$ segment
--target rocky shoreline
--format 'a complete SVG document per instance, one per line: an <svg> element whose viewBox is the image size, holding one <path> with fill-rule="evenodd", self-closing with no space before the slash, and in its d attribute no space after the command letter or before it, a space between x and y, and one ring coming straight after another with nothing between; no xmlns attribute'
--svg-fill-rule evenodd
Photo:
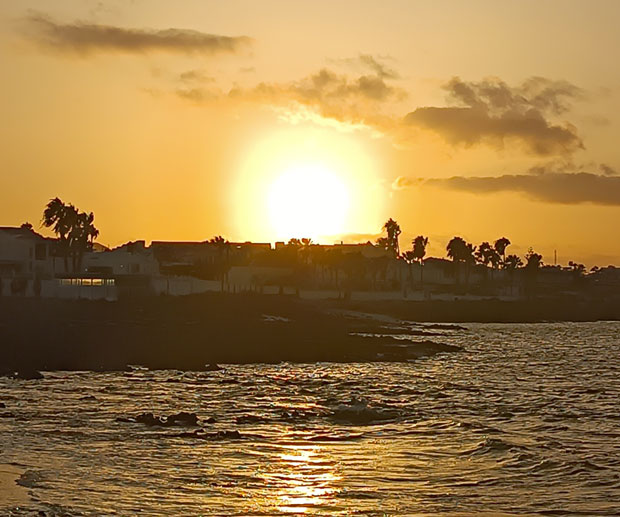
<svg viewBox="0 0 620 517"><path fill-rule="evenodd" d="M130 365L140 365L153 369L206 370L220 363L233 363L404 361L457 349L442 343L442 333L463 331L463 327L446 322L480 322L593 321L599 319L620 320L620 306L615 302L585 303L571 299L504 302L499 300L402 302L303 301L291 296L279 296L210 293L183 297L155 297L106 302L16 298L0 298L0 351L3 374L34 380L40 370L124 370Z"/></svg>
<svg viewBox="0 0 620 517"><path fill-rule="evenodd" d="M182 297L155 297L108 302L15 298L0 298L0 374L34 380L40 370L125 370L131 364L154 369L207 370L221 363L235 363L405 361L458 349L441 341L445 332L461 332L463 327L445 322L491 322L590 321L598 319L620 319L620 308L617 303L584 304L574 300L505 302L499 301L355 302L339 300L312 302L300 300L292 296L237 295L211 293Z"/></svg>
<svg viewBox="0 0 620 517"><path fill-rule="evenodd" d="M3 374L24 379L36 379L40 370L124 370L130 365L139 365L152 369L207 370L220 363L320 362L403 361L458 349L440 342L442 329L428 329L414 323L362 317L336 310L331 305L304 302L293 297L228 295L217 293L179 298L161 297L114 302L19 299L0 299L0 334Z"/></svg>

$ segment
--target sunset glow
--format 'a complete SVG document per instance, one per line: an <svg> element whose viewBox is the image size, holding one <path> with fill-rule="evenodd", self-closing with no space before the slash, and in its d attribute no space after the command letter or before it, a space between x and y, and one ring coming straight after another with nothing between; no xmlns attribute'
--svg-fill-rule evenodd
<svg viewBox="0 0 620 517"><path fill-rule="evenodd" d="M131 240L205 240L218 233L231 240L272 242L305 234L326 242L376 241L388 216L400 222L406 243L421 232L430 237L429 254L444 255L446 242L457 233L476 243L509 234L515 252L523 256L531 245L549 262L556 254L564 265L570 258L591 266L620 261L620 241L610 238L620 214L620 163L617 152L620 74L608 50L620 47L615 21L620 15L620 3L605 1L593 9L587 2L509 2L500 9L494 1L421 3L309 2L302 7L277 0L228 4L188 0L176 8L165 2L94 2L29 0L0 6L0 57L4 66L0 109L7 123L0 131L0 154L5 177L4 224L34 223L42 205L55 195L96 212L101 242L112 247ZM322 170L311 182L303 170ZM39 90L43 76L47 94Z"/></svg>
<svg viewBox="0 0 620 517"><path fill-rule="evenodd" d="M310 165L293 166L276 178L270 188L268 201L271 225L278 239L286 239L298 236L309 237L315 239L336 233L344 232L349 213L350 197L348 188L335 173L319 165Z"/></svg>

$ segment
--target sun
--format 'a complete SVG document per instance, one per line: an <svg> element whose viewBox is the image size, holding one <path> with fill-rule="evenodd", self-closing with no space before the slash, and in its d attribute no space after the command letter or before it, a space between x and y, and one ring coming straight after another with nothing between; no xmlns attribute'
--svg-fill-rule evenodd
<svg viewBox="0 0 620 517"><path fill-rule="evenodd" d="M383 187L377 176L378 166L366 146L362 145L353 134L344 134L323 128L305 128L294 126L259 137L246 148L241 148L235 176L231 178L230 205L236 233L233 238L258 242L287 241L292 238L310 238L316 243L328 243L339 242L351 235L375 234L383 217Z"/></svg>
<svg viewBox="0 0 620 517"><path fill-rule="evenodd" d="M318 239L324 236L339 234L344 232L350 204L350 194L343 180L338 175L322 164L299 164L289 168L274 180L269 188L268 203L270 223L278 239L286 240L294 237Z"/></svg>

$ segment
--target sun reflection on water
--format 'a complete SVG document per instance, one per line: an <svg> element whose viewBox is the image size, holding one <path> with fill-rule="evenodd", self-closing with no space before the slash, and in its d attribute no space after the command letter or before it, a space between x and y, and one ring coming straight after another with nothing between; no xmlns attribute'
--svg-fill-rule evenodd
<svg viewBox="0 0 620 517"><path fill-rule="evenodd" d="M274 505L280 512L288 514L308 514L318 509L325 509L334 505L334 497L341 490L336 486L341 477L337 474L335 462L327 456L326 451L323 447L313 444L302 444L300 445L287 445L282 447L282 451L278 456L279 461L274 466L274 470L265 476L268 483L277 490L274 496Z"/></svg>

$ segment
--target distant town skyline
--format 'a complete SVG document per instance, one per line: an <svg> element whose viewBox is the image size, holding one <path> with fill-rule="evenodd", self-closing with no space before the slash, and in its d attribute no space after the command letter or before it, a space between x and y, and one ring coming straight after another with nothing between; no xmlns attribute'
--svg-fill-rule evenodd
<svg viewBox="0 0 620 517"><path fill-rule="evenodd" d="M577 261L588 265L620 264L620 174L617 142L620 135L620 73L612 49L620 48L618 1L536 1L407 2L316 2L300 4L281 1L84 2L27 0L0 4L0 54L4 67L0 104L4 120L0 136L0 166L4 172L0 224L18 226L28 220L38 232L42 208L54 195L96 214L101 243L114 246L133 240L204 240L220 234L233 241L272 242L305 237L324 243L376 241L387 218L392 217L402 226L401 245L407 248L417 234L429 236L429 255L445 256L445 244L456 234L475 244L509 236L513 252L522 255L532 246L547 263Z"/></svg>

